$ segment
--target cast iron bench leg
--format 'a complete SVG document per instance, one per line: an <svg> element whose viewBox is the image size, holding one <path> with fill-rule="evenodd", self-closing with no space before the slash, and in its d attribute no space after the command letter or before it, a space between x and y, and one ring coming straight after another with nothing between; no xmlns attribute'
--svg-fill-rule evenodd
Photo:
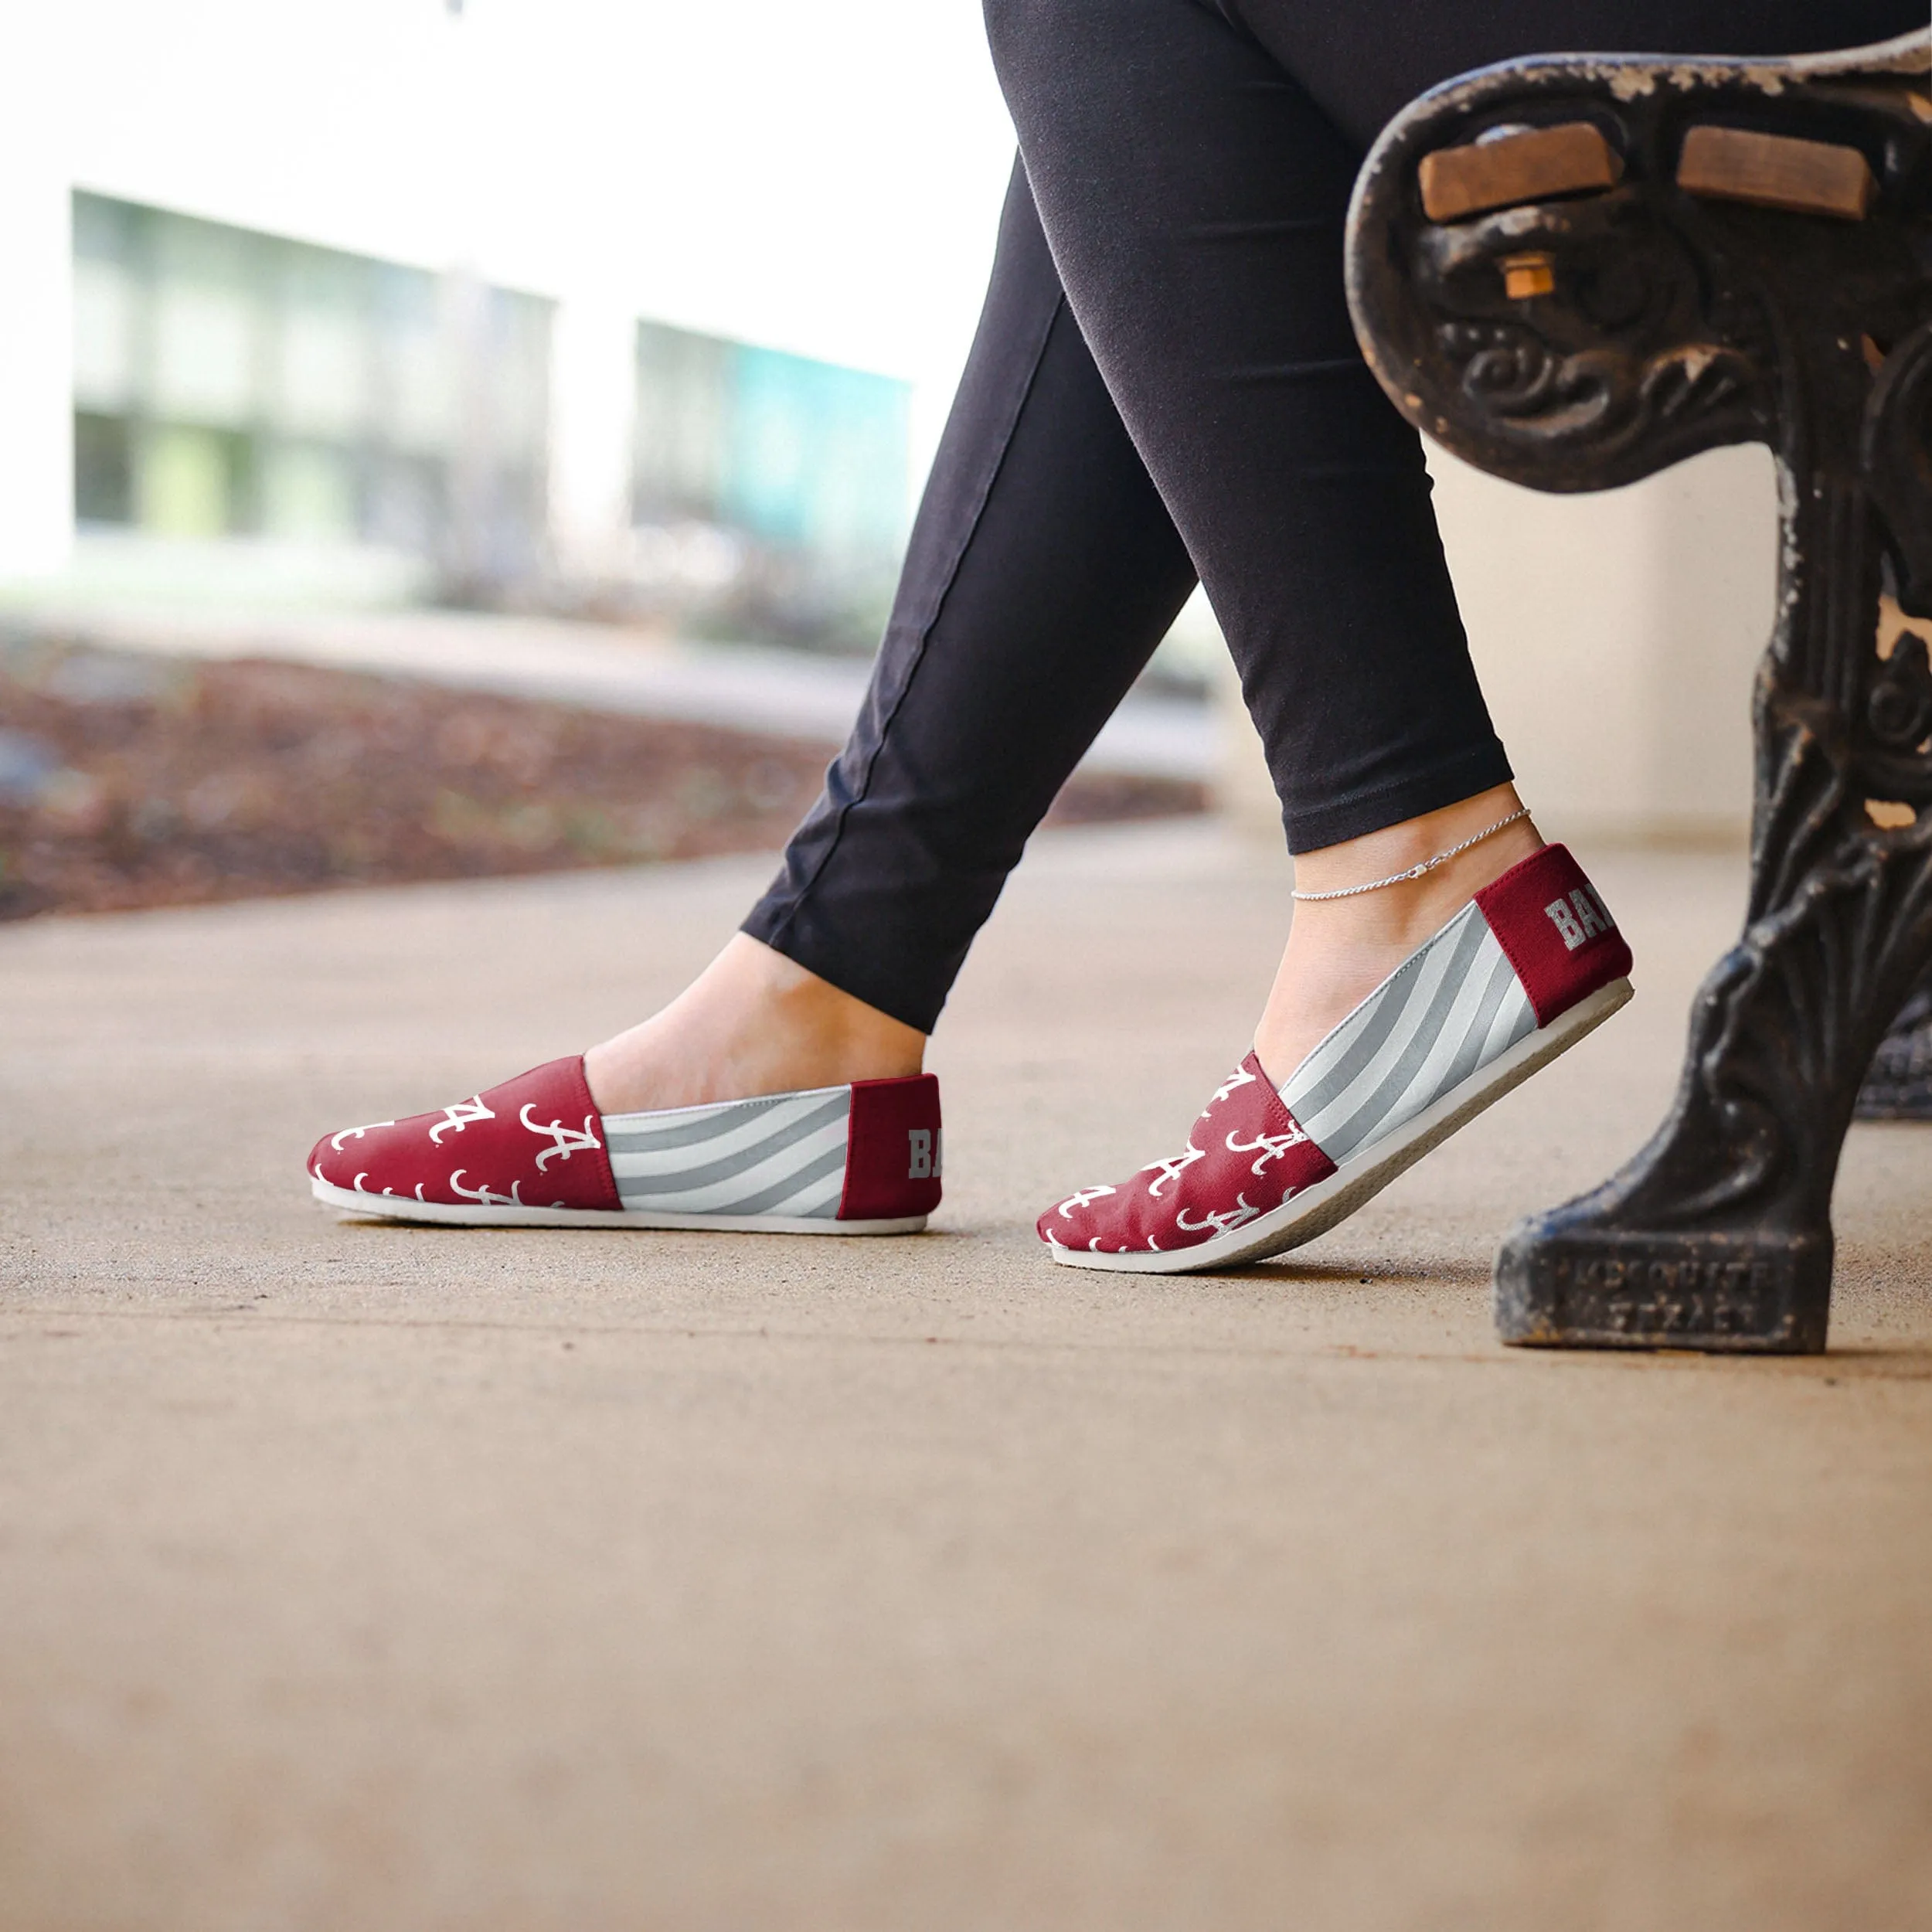
<svg viewBox="0 0 1932 1932"><path fill-rule="evenodd" d="M1855 1109L1855 1119L1922 1122L1932 1121L1932 982L1921 980L1879 1045L1859 1091Z"/></svg>
<svg viewBox="0 0 1932 1932"><path fill-rule="evenodd" d="M1825 1347L1833 1258L1829 1202L1843 1138L1879 1043L1932 963L1932 669L1916 635L1878 655L1879 597L1889 590L1910 613L1932 615L1932 262L1920 241L1932 208L1931 34L1874 49L1775 63L1557 58L1488 70L1424 97L1393 124L1366 165L1349 226L1350 296L1369 361L1410 420L1471 461L1529 485L1573 492L1624 485L1709 447L1753 439L1770 444L1780 464L1784 528L1779 623L1758 676L1751 895L1744 930L1696 996L1685 1064L1672 1109L1647 1147L1604 1186L1519 1223L1504 1240L1495 1273L1498 1321L1505 1340L1540 1345L1815 1352Z"/></svg>

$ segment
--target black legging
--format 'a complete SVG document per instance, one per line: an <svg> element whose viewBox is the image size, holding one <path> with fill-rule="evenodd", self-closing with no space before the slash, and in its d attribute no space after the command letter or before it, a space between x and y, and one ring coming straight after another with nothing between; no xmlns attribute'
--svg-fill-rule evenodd
<svg viewBox="0 0 1932 1932"><path fill-rule="evenodd" d="M902 1022L930 1032L968 948L1036 824L1201 579L1228 642L1279 794L1291 850L1309 851L1458 801L1511 777L1475 679L1434 520L1420 441L1382 396L1357 351L1342 294L1342 225L1359 162L1384 122L1427 86L1481 65L1540 50L1780 54L1875 42L1924 24L1924 0L985 0L994 60L1021 145L984 315L913 532L896 599L859 721L745 931Z"/></svg>

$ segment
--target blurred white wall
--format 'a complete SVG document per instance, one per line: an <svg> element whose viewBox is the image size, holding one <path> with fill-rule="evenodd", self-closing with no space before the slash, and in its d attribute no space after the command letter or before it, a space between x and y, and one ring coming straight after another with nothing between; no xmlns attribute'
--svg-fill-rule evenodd
<svg viewBox="0 0 1932 1932"><path fill-rule="evenodd" d="M0 49L0 579L35 576L59 570L67 559L73 535L71 226L69 187L56 159L41 149L23 77L7 69Z"/></svg>
<svg viewBox="0 0 1932 1932"><path fill-rule="evenodd" d="M1777 606L1777 479L1769 449L1715 450L1638 484L1588 496L1550 496L1490 477L1431 444L1437 513L1478 674L1523 795L1548 837L1615 845L1742 847L1750 832L1750 692ZM1226 756L1220 801L1236 824L1265 838L1278 838L1281 820L1262 753L1230 671L1219 685Z"/></svg>
<svg viewBox="0 0 1932 1932"><path fill-rule="evenodd" d="M1583 496L1549 496L1495 480L1432 449L1438 515L1478 672L1525 798L1551 836L1691 845L1740 844L1747 835L1751 781L1750 710L1753 673L1774 621L1777 532L1775 471L1768 450L1751 445L1713 451L1633 487Z"/></svg>
<svg viewBox="0 0 1932 1932"><path fill-rule="evenodd" d="M1430 446L1437 510L1477 670L1523 794L1547 836L1590 842L1702 847L1740 847L1748 838L1752 770L1750 713L1753 675L1774 621L1777 524L1775 471L1768 451L1755 446L1715 451L1627 489L1579 496L1549 495L1498 481ZM1217 686L1224 748L1219 802L1236 824L1269 842L1279 838L1279 814L1258 742L1242 710L1230 667Z"/></svg>
<svg viewBox="0 0 1932 1932"><path fill-rule="evenodd" d="M631 519L632 431L635 412L634 349L637 318L620 295L585 284L559 303L552 339L549 507L553 541L565 574L594 582L622 577Z"/></svg>

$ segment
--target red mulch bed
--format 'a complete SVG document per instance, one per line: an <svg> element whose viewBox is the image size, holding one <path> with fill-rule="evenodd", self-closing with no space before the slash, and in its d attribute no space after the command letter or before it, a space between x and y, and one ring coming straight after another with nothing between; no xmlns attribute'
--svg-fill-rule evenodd
<svg viewBox="0 0 1932 1932"><path fill-rule="evenodd" d="M816 794L832 746L274 662L162 660L38 640L0 641L0 918L217 901L358 885L523 874L777 848ZM1061 795L1049 823L1158 817L1203 808L1202 787L1176 781L1077 777Z"/></svg>

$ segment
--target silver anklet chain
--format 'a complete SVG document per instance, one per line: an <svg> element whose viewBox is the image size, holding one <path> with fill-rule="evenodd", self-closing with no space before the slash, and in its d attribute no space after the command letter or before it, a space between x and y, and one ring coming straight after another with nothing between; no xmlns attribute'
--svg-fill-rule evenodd
<svg viewBox="0 0 1932 1932"><path fill-rule="evenodd" d="M1291 892L1292 899L1300 901L1334 900L1362 894L1419 879L1505 828L1529 816L1527 807L1520 808L1464 841L1412 867L1386 877L1349 887L1320 893Z"/></svg>

